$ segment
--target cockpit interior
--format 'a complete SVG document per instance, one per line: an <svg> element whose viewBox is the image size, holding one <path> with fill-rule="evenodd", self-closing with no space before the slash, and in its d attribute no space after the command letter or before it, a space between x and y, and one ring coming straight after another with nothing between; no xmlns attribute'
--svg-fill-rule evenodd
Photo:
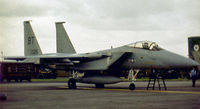
<svg viewBox="0 0 200 109"><path fill-rule="evenodd" d="M157 43L149 41L138 41L140 42L136 42L128 45L127 46L134 48L147 49L145 50L158 51L162 49L158 46L158 44Z"/></svg>

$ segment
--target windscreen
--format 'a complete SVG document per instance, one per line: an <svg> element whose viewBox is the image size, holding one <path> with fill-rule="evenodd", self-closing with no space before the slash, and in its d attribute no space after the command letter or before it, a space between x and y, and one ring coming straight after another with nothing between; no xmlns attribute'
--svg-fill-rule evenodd
<svg viewBox="0 0 200 109"><path fill-rule="evenodd" d="M141 41L139 42L134 43L127 45L130 47L135 48L148 49L146 50L158 51L162 49L157 45L157 43L149 41Z"/></svg>

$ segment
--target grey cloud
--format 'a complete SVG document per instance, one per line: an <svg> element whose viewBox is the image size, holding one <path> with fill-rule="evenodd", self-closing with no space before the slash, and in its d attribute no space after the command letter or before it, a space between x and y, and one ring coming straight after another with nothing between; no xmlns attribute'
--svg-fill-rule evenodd
<svg viewBox="0 0 200 109"><path fill-rule="evenodd" d="M143 30L172 30L180 28L178 27L183 27L184 23L187 23L191 21L196 22L194 23L199 24L200 12L198 12L198 7L200 7L200 1L196 0L190 1L192 0L173 0L169 1L153 0L125 0L121 1L111 0L83 0L75 1L71 0L49 1L43 0L45 1L33 0L17 0L13 1L9 0L2 0L0 4L1 9L0 12L0 16L43 16L54 16L63 18L76 23L83 26L94 29L113 30L121 30L119 29L128 30L134 30L138 31Z"/></svg>
<svg viewBox="0 0 200 109"><path fill-rule="evenodd" d="M200 5L200 1L195 0L191 2L190 0L175 0L169 1L153 0L149 1L145 0L125 0L121 1L111 0L103 0L99 1L95 0L87 0L87 2L82 0L78 2L63 1L59 3L63 5L61 8L57 8L53 13L57 15L67 16L72 21L78 23L83 26L85 26L91 29L115 30L134 30L138 31L145 30L172 30L183 29L179 27L184 27L185 24L189 24L192 21L199 25L200 22L198 18L200 17L200 12L197 12ZM71 4L72 5L68 5L68 2Z"/></svg>
<svg viewBox="0 0 200 109"><path fill-rule="evenodd" d="M166 1L160 0L93 0L81 0L77 1L73 0L4 0L0 0L0 45L5 47L0 47L0 51L9 49L9 53L13 53L18 54L23 53L23 44L18 44L19 41L11 41L16 36L21 38L20 41L23 42L23 30L22 21L31 19L34 20L32 24L42 49L46 52L55 51L55 28L54 22L57 21L64 20L71 23L67 31L70 35L76 49L83 52L108 47L111 45L117 46L136 41L143 40L150 40L158 42L167 47L169 47L169 50L174 49L173 45L178 46L185 46L187 42L184 43L188 36L193 35L199 35L200 21L200 14L199 10L200 4L200 0L170 0ZM187 51L185 50L176 51L182 53ZM20 48L19 52L14 50ZM10 43L18 46L11 46ZM178 39L180 43L176 43ZM167 45L168 42L171 45Z"/></svg>
<svg viewBox="0 0 200 109"><path fill-rule="evenodd" d="M174 4L170 2L168 2L157 0L150 0L152 1L144 0L125 0L121 1L111 0L102 0L100 1L93 1L91 7L91 9L95 9L99 12L96 13L99 14L105 17L111 17L115 19L118 19L130 17L134 17L146 15L152 14L156 14L162 12L168 11L172 11L174 7Z"/></svg>
<svg viewBox="0 0 200 109"><path fill-rule="evenodd" d="M53 8L51 4L51 1L49 1L48 0L49 5L45 5L48 4L44 2L48 2L47 1L43 2L39 0L1 0L0 3L0 17L15 17L32 16L39 16L46 15L48 14L48 10L52 8Z"/></svg>

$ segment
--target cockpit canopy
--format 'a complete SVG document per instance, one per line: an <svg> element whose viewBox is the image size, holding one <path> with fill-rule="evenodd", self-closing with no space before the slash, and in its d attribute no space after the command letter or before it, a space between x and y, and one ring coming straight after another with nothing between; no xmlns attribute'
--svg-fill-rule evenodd
<svg viewBox="0 0 200 109"><path fill-rule="evenodd" d="M149 41L138 41L140 42L136 42L128 45L127 46L134 48L138 48L150 50L154 51L158 51L162 49L157 45L157 43Z"/></svg>

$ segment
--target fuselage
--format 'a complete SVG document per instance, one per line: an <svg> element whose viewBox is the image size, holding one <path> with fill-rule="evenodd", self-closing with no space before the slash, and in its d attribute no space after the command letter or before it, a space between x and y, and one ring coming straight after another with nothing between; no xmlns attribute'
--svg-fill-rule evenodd
<svg viewBox="0 0 200 109"><path fill-rule="evenodd" d="M128 44L130 45L121 46L121 47L104 50L95 52L78 54L64 54L60 53L54 54L46 54L46 56L54 55L57 56L66 56L66 57L79 55L80 56L86 56L90 55L90 59L93 54L96 58L99 55L98 59L94 58L95 59L86 60L82 59L81 61L79 58L80 63L75 63L74 66L76 67L72 67L72 70L87 71L93 71L98 70L103 71L101 70L123 69L127 70L134 69L174 69L172 68L179 69L191 69L192 67L196 67L200 64L195 61L191 59L177 54L164 49L157 46L153 49L153 47L150 48L138 47L133 44ZM118 55L123 53L122 57L121 55L115 59L117 54ZM110 62L114 59L113 63L108 64L108 60ZM81 64L85 66L82 69L80 65ZM101 66L106 66L107 64L107 67L103 69ZM101 56L104 55L110 55L106 57ZM88 68L94 66L98 68ZM153 41L149 44L154 43ZM145 42L141 42L139 43L143 43Z"/></svg>
<svg viewBox="0 0 200 109"><path fill-rule="evenodd" d="M135 69L152 68L166 69L175 68L189 68L194 67L199 65L197 62L189 58L173 53L164 49L162 49L158 51L154 51L145 49L135 48L131 48L127 46L122 46L124 47L117 48L111 52L128 52L130 55L123 61L122 66L123 67L127 69Z"/></svg>
<svg viewBox="0 0 200 109"><path fill-rule="evenodd" d="M199 65L197 62L189 58L173 53L167 50L163 49L156 51L154 51L146 49L136 48L132 48L128 46L123 46L121 47L103 51L99 51L98 53L107 53L109 52L110 54L117 53L125 52L129 54L122 59L118 68L131 69L143 69L147 68L154 69L171 69L176 68L181 69L186 69L186 68L190 69Z"/></svg>
<svg viewBox="0 0 200 109"><path fill-rule="evenodd" d="M121 47L100 51L94 53L97 54L109 54L112 56L110 57L104 57L108 60L112 60L113 57L114 59L114 55L124 53L117 61L108 67L108 69L104 70L97 70L91 71L93 70L87 70L83 71L85 74L85 76L77 81L85 83L98 84L109 84L116 83L120 81L119 77L126 76L127 76L127 71L131 70L132 69L158 69L163 71L167 71L172 69L187 70L185 69L190 70L191 68L199 66L199 64L195 61L189 58L176 54L161 48L155 49L151 49L134 47L127 45Z"/></svg>

